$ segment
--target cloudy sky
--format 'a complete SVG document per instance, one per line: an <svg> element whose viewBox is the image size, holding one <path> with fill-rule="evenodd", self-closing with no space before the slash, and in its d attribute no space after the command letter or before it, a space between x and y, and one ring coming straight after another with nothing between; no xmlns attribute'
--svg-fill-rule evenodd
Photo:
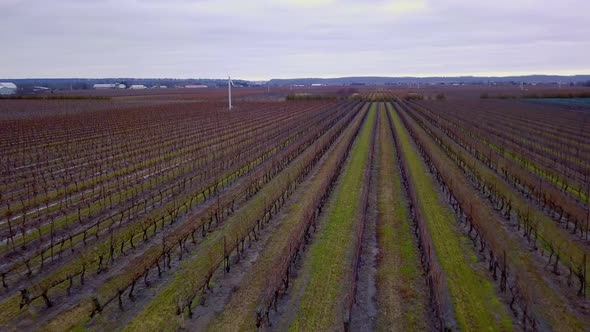
<svg viewBox="0 0 590 332"><path fill-rule="evenodd" d="M225 77L229 72L234 77L248 79L300 77L328 77L362 75L398 76L465 75L562 74L590 74L590 0L363 0L229 0L225 1L183 0L0 0L0 77L9 78L37 77L147 77L210 78Z"/></svg>

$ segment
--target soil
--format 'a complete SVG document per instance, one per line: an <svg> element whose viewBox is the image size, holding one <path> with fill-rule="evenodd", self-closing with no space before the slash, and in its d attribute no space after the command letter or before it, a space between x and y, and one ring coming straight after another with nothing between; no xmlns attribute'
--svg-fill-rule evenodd
<svg viewBox="0 0 590 332"><path fill-rule="evenodd" d="M267 224L259 236L258 241L253 241L251 245L246 249L238 263L235 263L235 257L229 273L224 273L222 269L218 269L212 278L213 287L203 295L205 299L203 305L197 305L193 310L193 319L185 319L184 324L184 328L191 331L203 331L211 321L213 319L224 310L225 305L229 302L233 294L242 284L242 280L246 274L254 264L266 246L273 233L279 229L286 216L287 205L295 201L293 198L297 198L297 194L290 197L285 205L280 209L279 214L274 216L269 224ZM303 192L300 189L298 193Z"/></svg>
<svg viewBox="0 0 590 332"><path fill-rule="evenodd" d="M261 330L270 331L287 331L292 321L295 319L300 300L304 293L307 287L311 273L311 264L303 264L308 258L308 250L309 245L303 247L303 248L292 267L290 276L291 286L285 292L280 294L273 310L272 309L269 316L270 322L270 326L266 326ZM331 210L330 206L333 202L328 198L328 203L324 206L322 214L319 217L315 231L310 234L308 242L312 244L316 236L320 233L323 226L322 222L325 211ZM339 176L337 180L334 184L333 188L338 188L343 179ZM348 156L346 164L351 156Z"/></svg>
<svg viewBox="0 0 590 332"><path fill-rule="evenodd" d="M307 184L318 176L322 176L319 171L322 164L338 143L343 138L340 135L336 140L308 176L305 181L298 186L293 194L287 200L286 205L281 208L278 214L274 216L270 224L265 228L258 241L253 243L252 247L247 249L244 257L239 264L233 266L230 274L225 274L218 270L213 277L211 282L216 285L205 295L206 299L203 305L198 305L193 311L193 320L185 320L184 327L189 330L205 330L208 325L215 317L223 311L226 304L230 301L233 294L240 286L242 280L266 246L272 234L279 229L282 222L288 217L289 205L293 203L301 200L302 196L306 194L305 188ZM295 277L297 272L293 272L290 276ZM296 268L292 270L299 270L296 265ZM300 260L297 264L301 264Z"/></svg>
<svg viewBox="0 0 590 332"><path fill-rule="evenodd" d="M379 170L378 169L377 155L375 155L371 167L369 178L369 192L368 196L369 204L363 232L356 293L356 299L351 312L350 331L375 331L377 315L376 292L377 255L379 251L376 232L377 214L377 201ZM375 154L380 150L376 147L379 140L375 139ZM378 131L378 125L374 129Z"/></svg>
<svg viewBox="0 0 590 332"><path fill-rule="evenodd" d="M183 226L191 217L200 213L217 202L213 199L209 199L191 212L178 220L171 226L167 226L166 232L159 232L147 242L141 241L137 243L135 249L127 249L125 254L117 257L114 265L110 265L107 270L98 275L93 271L86 274L85 286L79 285L79 279L75 279L71 297L62 292L54 295L48 294L54 305L50 308L45 308L45 304L30 305L29 311L35 319L28 320L24 319L19 321L18 327L25 329L41 326L52 319L58 314L69 309L79 303L81 299L88 298L108 279L121 273L126 269L128 264L152 247L161 245L163 235L172 233L177 229ZM158 279L157 272L151 270L149 275L150 287L146 287L142 280L136 284L134 292L134 306L125 305L125 301L131 301L128 297L126 292L124 296L124 308L129 307L123 315L112 312L118 325L125 315L130 317L132 311L139 312L150 299L159 291L158 286L166 284L174 276L166 270L162 273L162 277ZM113 308L118 312L119 306L115 303L106 307L101 315L95 317L94 320L98 320L100 316L108 316ZM195 250L204 238L199 238L196 245L187 240L186 245L189 250ZM170 270L174 270L179 263L178 256L173 256ZM221 193L239 185L245 178L240 178L230 187L222 189ZM241 203L236 203L237 209ZM191 253L184 253L185 257Z"/></svg>

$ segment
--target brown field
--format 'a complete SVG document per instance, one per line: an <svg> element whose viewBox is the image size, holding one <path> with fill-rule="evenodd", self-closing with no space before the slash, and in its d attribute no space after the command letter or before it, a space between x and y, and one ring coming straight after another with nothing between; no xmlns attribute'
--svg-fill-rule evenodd
<svg viewBox="0 0 590 332"><path fill-rule="evenodd" d="M590 271L590 99L566 98L590 93L590 88L527 86L524 92L518 86L428 85L423 86L281 87L234 88L234 109L228 112L225 88L65 92L52 95L52 99L0 99L0 328L7 331L119 330L136 331L187 330L227 331L244 330L348 330L590 331L589 275Z"/></svg>

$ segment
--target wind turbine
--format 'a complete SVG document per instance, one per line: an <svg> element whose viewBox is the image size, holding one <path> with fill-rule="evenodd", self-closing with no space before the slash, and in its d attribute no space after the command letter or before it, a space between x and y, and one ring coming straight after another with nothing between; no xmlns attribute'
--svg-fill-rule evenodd
<svg viewBox="0 0 590 332"><path fill-rule="evenodd" d="M228 107L230 112L232 110L231 89L232 86L236 87L235 86L232 81L230 76L228 74L228 102L229 106Z"/></svg>

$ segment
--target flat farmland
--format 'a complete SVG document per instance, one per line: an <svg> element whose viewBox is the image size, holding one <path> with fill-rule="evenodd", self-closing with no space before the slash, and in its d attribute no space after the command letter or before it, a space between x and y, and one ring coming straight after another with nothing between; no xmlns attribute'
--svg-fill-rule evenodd
<svg viewBox="0 0 590 332"><path fill-rule="evenodd" d="M586 331L590 329L589 275L590 231L590 113L584 100L504 98L505 90L489 95L480 87L377 88L366 86L354 91L344 87L323 87L312 90L251 88L235 89L234 109L229 112L224 89L122 92L98 92L89 97L72 92L58 98L0 100L0 328L9 331L119 330L132 331L192 330L201 331L325 331L330 330L391 331Z"/></svg>

